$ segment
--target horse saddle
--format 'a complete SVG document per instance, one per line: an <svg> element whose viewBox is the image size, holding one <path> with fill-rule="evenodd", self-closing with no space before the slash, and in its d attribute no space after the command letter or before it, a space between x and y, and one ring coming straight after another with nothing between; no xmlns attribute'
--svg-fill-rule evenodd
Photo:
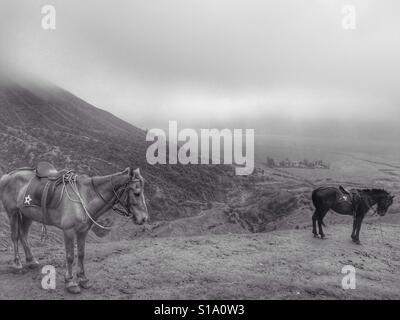
<svg viewBox="0 0 400 320"><path fill-rule="evenodd" d="M23 207L41 207L43 215L43 222L46 222L46 213L48 208L57 208L61 201L63 194L63 185L64 175L68 170L57 171L52 164L45 162L40 162L35 169L35 176L31 180L27 188L23 201Z"/></svg>
<svg viewBox="0 0 400 320"><path fill-rule="evenodd" d="M347 199L351 201L351 197L352 197L351 191L350 191L346 189L342 186L340 184L339 189L340 191L344 196L345 197L341 197L345 200L347 200ZM348 197L348 198L346 197L347 195Z"/></svg>
<svg viewBox="0 0 400 320"><path fill-rule="evenodd" d="M360 196L357 190L355 189L351 189L349 190L340 185L339 188L339 189L342 194L339 198L338 200L341 201L345 201L351 203L353 210L355 210L360 200Z"/></svg>
<svg viewBox="0 0 400 320"><path fill-rule="evenodd" d="M43 178L56 179L60 177L61 177L64 172L63 171L59 172L51 163L45 162L39 162L36 167L35 170L36 174L38 178Z"/></svg>

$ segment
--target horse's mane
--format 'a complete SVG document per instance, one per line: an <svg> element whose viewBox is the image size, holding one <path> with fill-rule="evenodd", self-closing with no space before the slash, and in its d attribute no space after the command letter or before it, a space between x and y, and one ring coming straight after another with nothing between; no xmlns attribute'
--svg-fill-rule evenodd
<svg viewBox="0 0 400 320"><path fill-rule="evenodd" d="M8 175L11 175L19 171L35 171L35 168L27 167L22 167L20 168L14 169L10 171L7 172Z"/></svg>
<svg viewBox="0 0 400 320"><path fill-rule="evenodd" d="M380 194L389 195L389 191L388 193L387 191L383 189L378 189L375 188L371 189L362 189L359 191L363 191L369 193Z"/></svg>

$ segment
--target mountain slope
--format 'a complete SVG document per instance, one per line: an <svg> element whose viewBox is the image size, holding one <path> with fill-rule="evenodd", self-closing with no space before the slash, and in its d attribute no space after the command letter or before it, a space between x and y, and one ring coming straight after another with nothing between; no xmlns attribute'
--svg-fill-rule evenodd
<svg viewBox="0 0 400 320"><path fill-rule="evenodd" d="M214 166L148 165L145 156L147 145L144 131L131 125L107 112L91 105L70 93L54 85L11 81L2 81L0 87L0 168L3 173L18 167L33 166L39 161L45 160L51 162L59 169L66 167L91 175L104 175L121 170L128 166L140 167L146 180L146 194L150 201L150 208L153 219L169 219L192 214L191 210L186 210L186 203L195 201L201 203L222 198L224 186L229 186L233 170L226 166Z"/></svg>

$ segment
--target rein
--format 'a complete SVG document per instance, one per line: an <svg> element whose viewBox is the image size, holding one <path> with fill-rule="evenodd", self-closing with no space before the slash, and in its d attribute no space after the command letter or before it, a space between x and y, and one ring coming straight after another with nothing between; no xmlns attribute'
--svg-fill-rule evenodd
<svg viewBox="0 0 400 320"><path fill-rule="evenodd" d="M365 212L365 216L372 208L373 212L371 216L374 216L377 212L377 208L373 208L377 203L371 205L368 201L363 200L363 201L366 205L368 209L366 213ZM367 195L366 195L368 200L371 198ZM359 192L357 189L357 193L359 194Z"/></svg>
<svg viewBox="0 0 400 320"><path fill-rule="evenodd" d="M367 208L368 206L368 210L367 212L372 209L373 209L373 212L372 216L373 214L374 216L377 212L377 208L374 209L373 208L373 205L374 207L377 203L370 205L369 200L366 204ZM370 198L367 194L367 198L370 199Z"/></svg>

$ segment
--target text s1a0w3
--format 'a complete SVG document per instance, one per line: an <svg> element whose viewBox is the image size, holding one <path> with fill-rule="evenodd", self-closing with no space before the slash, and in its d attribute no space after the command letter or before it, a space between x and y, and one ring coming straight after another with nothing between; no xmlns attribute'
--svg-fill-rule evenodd
<svg viewBox="0 0 400 320"><path fill-rule="evenodd" d="M157 306L154 311L154 315L170 315L179 316L183 318L198 315L200 316L205 315L232 315L230 316L239 315L245 315L245 306L241 304L200 304L196 306L169 306L162 304L161 306Z"/></svg>

